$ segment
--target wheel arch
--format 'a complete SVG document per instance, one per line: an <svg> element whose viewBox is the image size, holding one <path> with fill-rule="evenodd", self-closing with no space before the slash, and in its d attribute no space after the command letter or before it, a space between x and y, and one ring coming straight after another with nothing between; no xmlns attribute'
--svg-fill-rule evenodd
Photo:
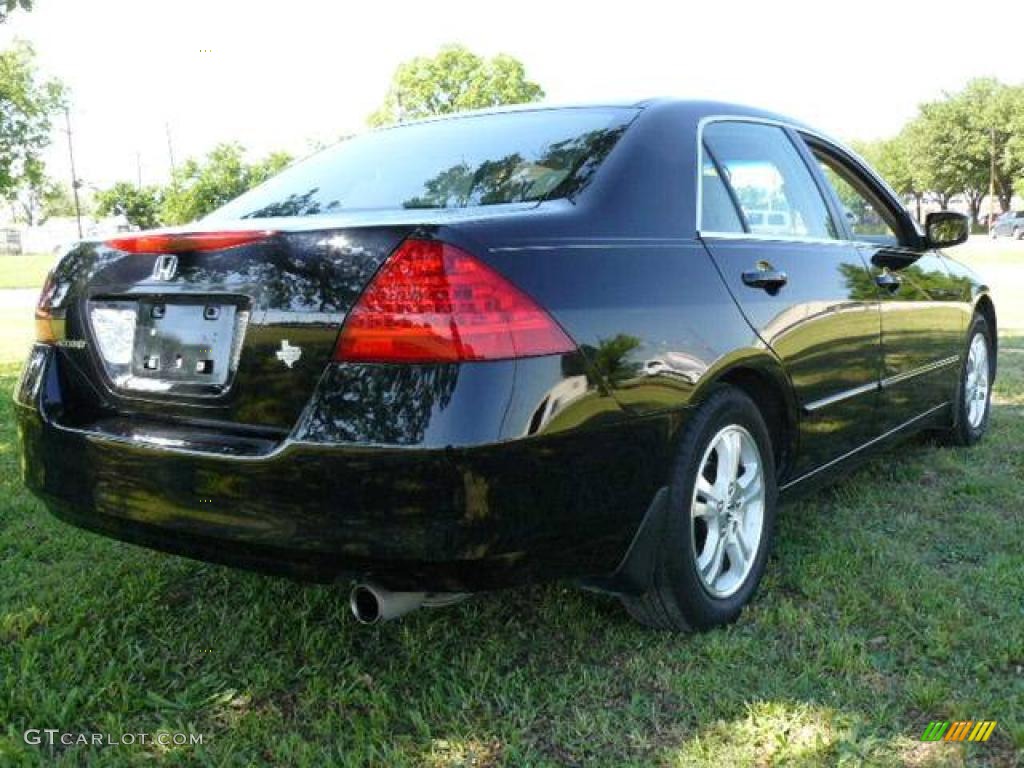
<svg viewBox="0 0 1024 768"><path fill-rule="evenodd" d="M755 403L764 418L772 441L778 479L785 477L796 453L798 433L798 409L790 381L779 361L767 353L760 353L755 356L740 359L720 367L704 379L694 397L695 402L701 402L715 385L726 384L741 390Z"/></svg>
<svg viewBox="0 0 1024 768"><path fill-rule="evenodd" d="M990 330L993 356L997 355L998 349L998 338L997 319L994 304L988 292L980 294L974 305L974 313L979 314L985 318Z"/></svg>
<svg viewBox="0 0 1024 768"><path fill-rule="evenodd" d="M720 359L700 378L689 400L689 405L695 407L701 404L718 385L724 384L735 387L750 397L764 417L772 440L777 478L782 481L797 450L798 416L795 394L781 362L768 351L744 349ZM655 550L663 534L668 508L668 485L657 492L620 564L611 574L583 579L581 584L589 589L621 595L639 595L651 587L654 567ZM678 446L679 434L676 430L672 443Z"/></svg>

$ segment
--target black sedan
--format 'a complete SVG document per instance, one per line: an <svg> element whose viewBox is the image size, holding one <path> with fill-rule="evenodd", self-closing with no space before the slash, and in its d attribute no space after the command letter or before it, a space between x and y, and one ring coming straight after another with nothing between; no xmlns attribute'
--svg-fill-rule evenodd
<svg viewBox="0 0 1024 768"><path fill-rule="evenodd" d="M358 619L371 622L473 592L560 578L620 596L631 615L653 628L703 629L735 620L765 570L779 500L832 478L875 450L920 430L938 430L958 445L972 444L986 432L996 356L996 313L988 290L971 271L938 250L966 239L967 218L942 211L919 228L880 177L847 149L800 123L760 111L718 103L657 100L625 105L500 110L406 124L348 140L290 168L191 226L78 244L54 268L37 307L37 340L16 393L24 481L59 518L113 537L178 554L316 580L355 580L351 604Z"/></svg>

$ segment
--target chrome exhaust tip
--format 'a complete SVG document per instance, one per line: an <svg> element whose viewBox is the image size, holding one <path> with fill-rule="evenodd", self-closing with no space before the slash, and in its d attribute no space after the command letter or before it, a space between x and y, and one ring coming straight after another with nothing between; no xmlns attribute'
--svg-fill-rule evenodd
<svg viewBox="0 0 1024 768"><path fill-rule="evenodd" d="M354 585L350 593L350 608L353 615L360 623L370 625L398 618L421 607L442 607L455 604L469 597L468 593L397 592L388 590L375 584L367 582L360 582Z"/></svg>
<svg viewBox="0 0 1024 768"><path fill-rule="evenodd" d="M360 623L370 625L397 618L421 607L427 599L427 593L419 592L393 592L369 583L357 583L350 592L350 607L353 615Z"/></svg>

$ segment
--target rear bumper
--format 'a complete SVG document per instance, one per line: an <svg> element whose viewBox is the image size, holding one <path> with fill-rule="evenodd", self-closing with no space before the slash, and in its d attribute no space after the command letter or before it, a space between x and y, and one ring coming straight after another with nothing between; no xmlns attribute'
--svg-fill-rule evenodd
<svg viewBox="0 0 1024 768"><path fill-rule="evenodd" d="M679 418L666 415L471 447L423 449L328 445L289 440L267 455L245 456L181 450L60 426L47 416L46 360L35 381L24 382L15 398L24 482L57 516L73 524L122 540L190 557L318 581L370 576L393 590L472 591L556 578L580 578L610 573L618 566L665 476L669 438Z"/></svg>

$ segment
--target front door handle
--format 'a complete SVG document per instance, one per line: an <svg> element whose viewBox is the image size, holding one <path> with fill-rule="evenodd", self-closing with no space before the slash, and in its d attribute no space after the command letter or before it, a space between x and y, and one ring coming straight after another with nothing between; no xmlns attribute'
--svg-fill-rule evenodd
<svg viewBox="0 0 1024 768"><path fill-rule="evenodd" d="M902 279L899 275L888 272L883 272L875 277L875 282L879 287L886 288L891 292L896 292L900 287L902 283Z"/></svg>
<svg viewBox="0 0 1024 768"><path fill-rule="evenodd" d="M782 271L774 269L769 265L759 265L758 269L742 272L742 279L744 284L751 287L764 289L770 294L774 294L789 281L786 273Z"/></svg>

